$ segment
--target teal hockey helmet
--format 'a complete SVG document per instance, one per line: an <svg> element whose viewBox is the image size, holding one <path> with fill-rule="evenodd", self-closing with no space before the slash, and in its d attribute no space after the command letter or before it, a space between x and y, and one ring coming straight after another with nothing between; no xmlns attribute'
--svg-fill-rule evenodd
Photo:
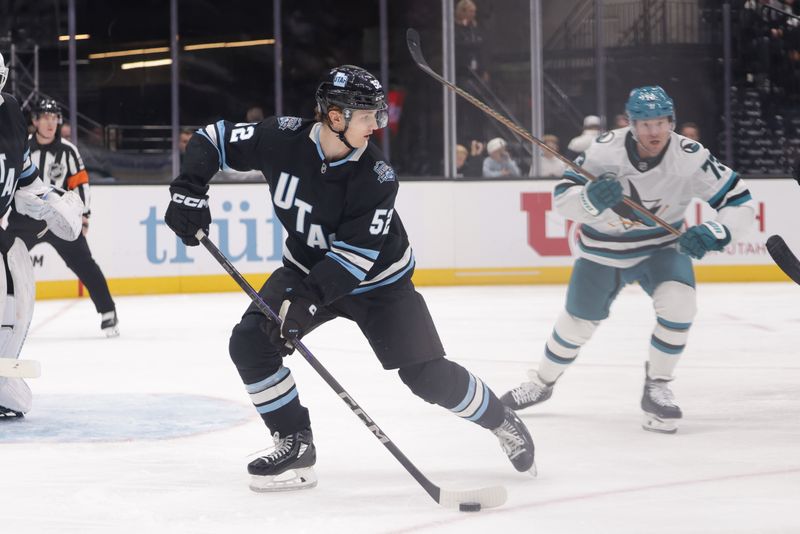
<svg viewBox="0 0 800 534"><path fill-rule="evenodd" d="M632 90L625 105L626 113L630 122L638 120L647 120L662 117L669 117L674 124L676 118L673 101L660 86L644 86Z"/></svg>

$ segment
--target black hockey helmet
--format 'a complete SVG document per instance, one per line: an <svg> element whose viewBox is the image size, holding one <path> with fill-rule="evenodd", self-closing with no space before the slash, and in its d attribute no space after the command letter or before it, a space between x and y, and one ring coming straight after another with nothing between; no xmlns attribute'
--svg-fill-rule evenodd
<svg viewBox="0 0 800 534"><path fill-rule="evenodd" d="M58 118L59 125L62 121L62 112L60 107L54 99L42 99L33 107L32 112L34 118L38 119L43 113L54 113Z"/></svg>
<svg viewBox="0 0 800 534"><path fill-rule="evenodd" d="M319 85L315 96L321 115L326 116L331 106L342 108L346 124L349 123L353 110L376 110L376 121L380 129L388 125L388 107L385 93L379 81L365 69L351 65L344 65L330 70L326 77Z"/></svg>

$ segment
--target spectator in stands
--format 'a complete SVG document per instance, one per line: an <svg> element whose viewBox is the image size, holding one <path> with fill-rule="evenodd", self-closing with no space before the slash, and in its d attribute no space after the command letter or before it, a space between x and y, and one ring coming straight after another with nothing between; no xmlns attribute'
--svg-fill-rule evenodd
<svg viewBox="0 0 800 534"><path fill-rule="evenodd" d="M180 163L182 167L184 157L188 144L190 140L193 135L193 130L186 128L180 130L179 137L179 149Z"/></svg>
<svg viewBox="0 0 800 534"><path fill-rule="evenodd" d="M629 126L629 121L627 115L623 114L617 114L614 118L614 128L617 129L627 127Z"/></svg>
<svg viewBox="0 0 800 534"><path fill-rule="evenodd" d="M600 134L601 126L601 122L599 117L594 115L587 115L583 121L583 130L580 135L573 138L568 145L568 149L576 155L585 151L596 137Z"/></svg>
<svg viewBox="0 0 800 534"><path fill-rule="evenodd" d="M484 35L478 24L476 4L471 0L459 0L455 7L454 45L455 49L455 64L456 84L468 92L483 100L487 100L486 86L490 79L487 69L487 64ZM465 146L469 146L473 140L485 139L484 128L486 119L481 111L465 100L459 98L456 103L458 120L458 142Z"/></svg>
<svg viewBox="0 0 800 534"><path fill-rule="evenodd" d="M692 122L685 122L680 128L678 133L686 137L695 141L700 142L700 131L699 127L696 123Z"/></svg>
<svg viewBox="0 0 800 534"><path fill-rule="evenodd" d="M264 111L262 107L258 106L252 106L247 110L245 118L245 122L251 123L263 121L265 117Z"/></svg>
<svg viewBox="0 0 800 534"><path fill-rule="evenodd" d="M456 177L480 177L482 174L482 156L484 149L484 145L479 141L473 140L469 150L459 143L456 147Z"/></svg>
<svg viewBox="0 0 800 534"><path fill-rule="evenodd" d="M71 139L71 124L68 122L64 122L61 126L60 131L60 135L62 139L72 140Z"/></svg>
<svg viewBox="0 0 800 534"><path fill-rule="evenodd" d="M539 171L537 177L561 177L566 168L565 164L551 153L543 149L539 149ZM545 134L542 138L543 142L554 151L559 152L559 138L551 134ZM533 172L533 166L531 166L531 171L530 176L534 176Z"/></svg>
<svg viewBox="0 0 800 534"><path fill-rule="evenodd" d="M507 144L504 139L498 137L491 140L487 143L487 149L488 155L483 162L483 177L517 177L521 176L519 168L515 161L511 157L506 148Z"/></svg>
<svg viewBox="0 0 800 534"><path fill-rule="evenodd" d="M193 130L185 128L180 131L179 136L179 147L180 155L182 156L185 154L187 145L193 134Z"/></svg>
<svg viewBox="0 0 800 534"><path fill-rule="evenodd" d="M456 156L456 177L464 177L464 167L466 163L469 156L469 152L467 148L460 144L457 144L455 158Z"/></svg>

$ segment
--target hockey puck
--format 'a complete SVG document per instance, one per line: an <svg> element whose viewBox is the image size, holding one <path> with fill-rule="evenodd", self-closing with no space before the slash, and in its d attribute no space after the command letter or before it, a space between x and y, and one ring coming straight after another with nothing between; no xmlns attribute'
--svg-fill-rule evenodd
<svg viewBox="0 0 800 534"><path fill-rule="evenodd" d="M477 512L481 511L481 504L477 502L464 502L459 504L459 511L464 512Z"/></svg>

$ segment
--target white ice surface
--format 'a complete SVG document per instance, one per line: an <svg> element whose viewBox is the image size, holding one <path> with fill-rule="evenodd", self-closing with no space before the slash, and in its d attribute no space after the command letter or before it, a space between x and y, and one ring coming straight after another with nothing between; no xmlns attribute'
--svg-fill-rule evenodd
<svg viewBox="0 0 800 534"><path fill-rule="evenodd" d="M248 490L247 455L269 444L268 433L250 404L227 353L228 334L249 301L242 293L117 298L122 337L102 339L97 316L89 300L39 301L23 357L42 361L43 377L31 381L35 408L23 422L0 423L0 533L326 533L439 532L552 533L601 532L625 533L800 532L800 287L778 284L704 285L699 288L699 313L673 387L685 415L677 435L659 435L641 430L639 405L645 359L654 318L648 298L639 289L625 289L606 321L556 388L551 401L521 413L536 441L537 480L515 472L490 433L412 395L393 372L383 371L356 327L342 318L317 330L306 341L314 354L427 477L446 488L463 489L499 484L509 488L506 506L469 515L437 506L298 354L288 358L304 404L310 408L318 454L318 488L278 494L257 494ZM536 363L565 297L564 286L422 288L449 356L483 378L499 395L525 379L525 370ZM20 427L30 431L32 438L19 442Z"/></svg>

